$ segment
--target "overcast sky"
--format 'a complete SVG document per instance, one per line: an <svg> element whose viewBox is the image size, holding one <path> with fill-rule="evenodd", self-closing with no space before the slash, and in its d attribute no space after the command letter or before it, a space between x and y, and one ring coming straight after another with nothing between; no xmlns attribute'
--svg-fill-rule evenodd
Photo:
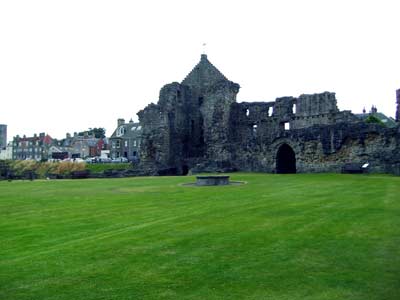
<svg viewBox="0 0 400 300"><path fill-rule="evenodd" d="M336 93L339 109L360 113L365 105L368 111L373 103L381 112L393 117L395 113L395 90L400 88L400 1L381 0L377 1L340 0L330 1L293 0L259 1L210 0L194 1L187 0L105 1L56 1L3 1L0 6L0 124L8 124L8 140L17 135L45 132L56 138L63 138L67 132L82 131L92 127L106 127L108 137L115 128L119 117L137 120L136 113L152 102L157 102L160 88L165 84L183 79L199 61L205 43L209 60L229 79L241 85L238 101L273 101L278 97L330 91Z"/></svg>

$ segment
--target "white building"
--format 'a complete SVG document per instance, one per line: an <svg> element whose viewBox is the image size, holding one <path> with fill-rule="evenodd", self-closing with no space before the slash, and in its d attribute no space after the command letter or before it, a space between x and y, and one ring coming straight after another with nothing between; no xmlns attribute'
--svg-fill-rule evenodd
<svg viewBox="0 0 400 300"><path fill-rule="evenodd" d="M12 159L12 155L13 151L12 143L10 143L4 148L6 149L0 149L0 160L10 160Z"/></svg>

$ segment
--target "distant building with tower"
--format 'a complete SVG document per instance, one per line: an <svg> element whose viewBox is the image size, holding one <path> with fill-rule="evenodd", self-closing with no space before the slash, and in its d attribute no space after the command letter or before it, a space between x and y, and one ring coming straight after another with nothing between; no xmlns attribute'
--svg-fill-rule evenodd
<svg viewBox="0 0 400 300"><path fill-rule="evenodd" d="M7 145L7 125L3 124L0 124L0 150L3 149L5 149Z"/></svg>

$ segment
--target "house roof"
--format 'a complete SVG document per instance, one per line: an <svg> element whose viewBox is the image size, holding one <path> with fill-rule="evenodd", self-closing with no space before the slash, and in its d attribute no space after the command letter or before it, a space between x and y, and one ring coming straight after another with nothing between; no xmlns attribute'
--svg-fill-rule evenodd
<svg viewBox="0 0 400 300"><path fill-rule="evenodd" d="M27 136L21 137L16 137L14 138L18 141L28 141L26 142L40 141L44 143L44 144L48 144L48 145L52 144L53 139L52 139L50 135L46 134L47 135L42 134L40 135L39 135L31 137L25 137Z"/></svg>
<svg viewBox="0 0 400 300"><path fill-rule="evenodd" d="M141 134L142 127L141 126L139 123L129 122L130 123L125 123L117 127L114 131L110 138L112 139L115 138L126 138L135 137ZM123 132L120 130L123 129Z"/></svg>

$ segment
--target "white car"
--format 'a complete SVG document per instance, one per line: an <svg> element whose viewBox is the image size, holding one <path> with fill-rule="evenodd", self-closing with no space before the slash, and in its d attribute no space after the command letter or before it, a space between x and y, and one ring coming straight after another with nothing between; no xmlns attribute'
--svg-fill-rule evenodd
<svg viewBox="0 0 400 300"><path fill-rule="evenodd" d="M120 158L115 158L111 161L114 163L127 163L128 161L129 160L125 157L118 157Z"/></svg>

